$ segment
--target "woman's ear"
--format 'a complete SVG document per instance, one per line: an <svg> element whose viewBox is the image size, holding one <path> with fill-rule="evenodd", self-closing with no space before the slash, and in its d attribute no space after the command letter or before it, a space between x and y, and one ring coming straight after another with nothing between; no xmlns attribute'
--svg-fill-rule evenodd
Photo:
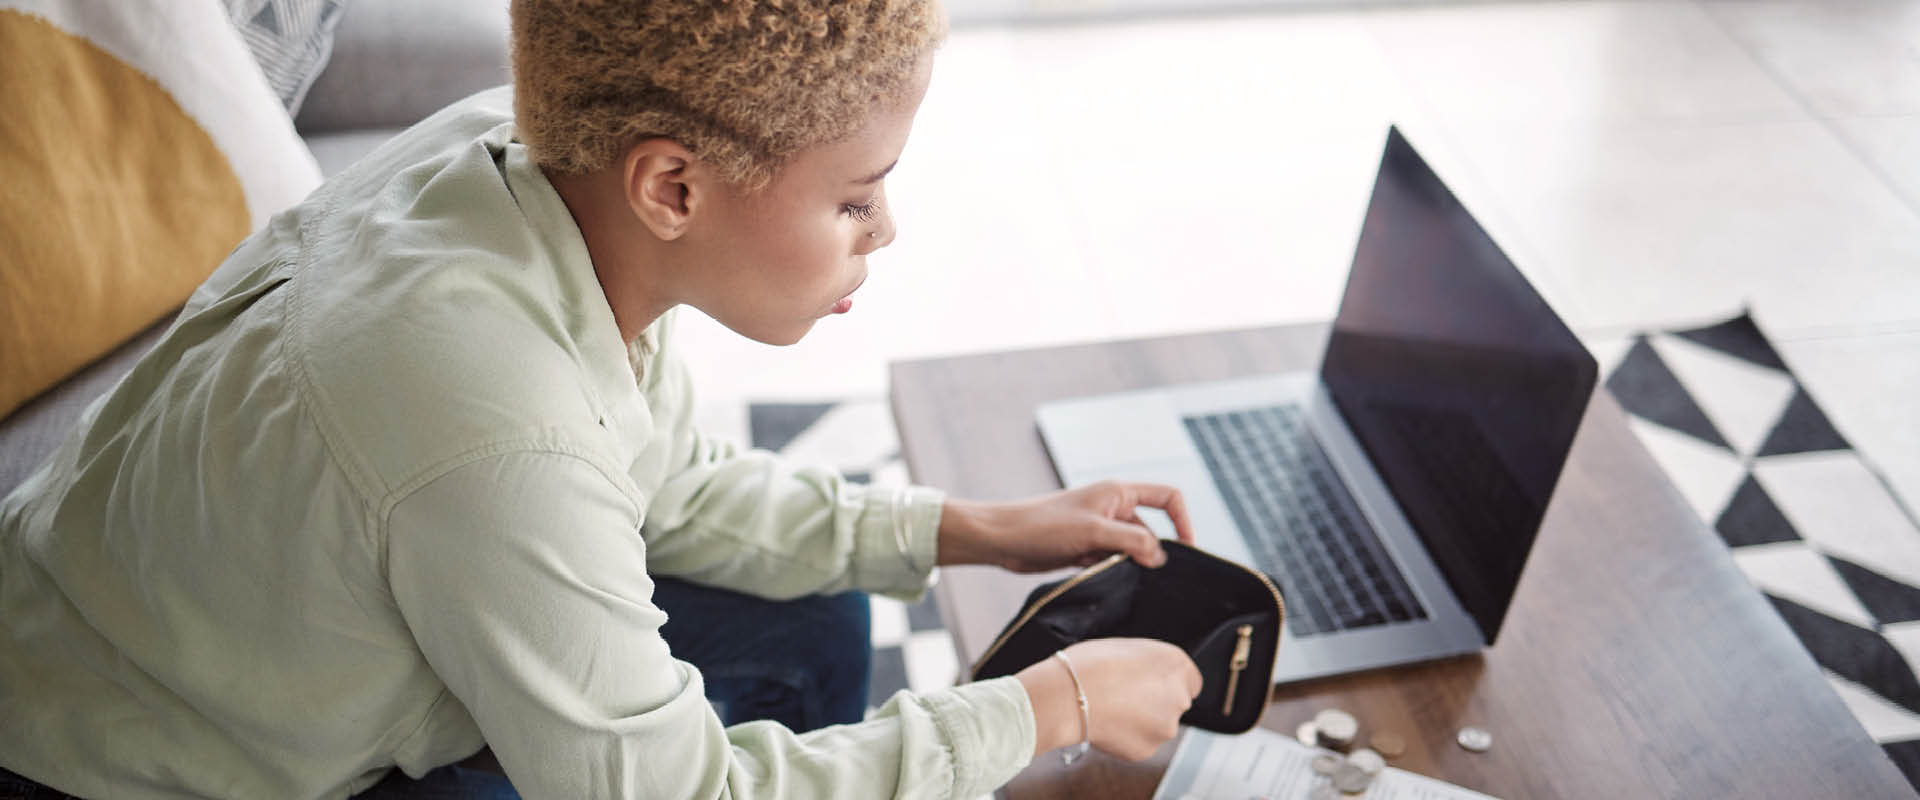
<svg viewBox="0 0 1920 800"><path fill-rule="evenodd" d="M704 187L697 187L691 173L698 170L693 155L677 142L663 138L651 138L640 141L629 148L622 160L622 187L629 211L662 241L671 241L683 235L703 198Z"/></svg>

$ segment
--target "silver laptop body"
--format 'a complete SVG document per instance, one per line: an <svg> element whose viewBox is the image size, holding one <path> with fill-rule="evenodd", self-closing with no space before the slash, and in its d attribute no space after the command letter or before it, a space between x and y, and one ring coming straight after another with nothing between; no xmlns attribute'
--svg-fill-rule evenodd
<svg viewBox="0 0 1920 800"><path fill-rule="evenodd" d="M1074 486L1110 479L1165 483L1183 491L1200 548L1273 575L1289 606L1274 675L1279 683L1477 651L1493 642L1593 385L1596 369L1590 356L1394 129L1390 130L1380 178L1323 369L1102 395L1047 404L1037 411L1039 428L1063 484ZM1305 529L1328 530L1328 518L1349 518L1350 531L1307 535ZM1331 476L1329 492L1305 477L1318 472ZM1163 537L1173 533L1161 516L1149 521ZM1364 426L1348 423L1352 413L1363 413ZM1411 512L1395 494L1413 498Z"/></svg>

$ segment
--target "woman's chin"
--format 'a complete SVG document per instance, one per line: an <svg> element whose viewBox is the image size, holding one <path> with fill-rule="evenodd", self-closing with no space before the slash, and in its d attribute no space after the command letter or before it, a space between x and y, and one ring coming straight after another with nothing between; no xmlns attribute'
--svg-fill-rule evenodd
<svg viewBox="0 0 1920 800"><path fill-rule="evenodd" d="M775 346L787 346L800 342L823 317L805 318L789 318L784 320L760 318L734 319L709 313L708 316L735 333L748 339L764 344Z"/></svg>
<svg viewBox="0 0 1920 800"><path fill-rule="evenodd" d="M802 340L811 330L816 321L811 320L797 325L750 331L744 331L736 328L735 331L748 338L763 344L783 347L795 344Z"/></svg>

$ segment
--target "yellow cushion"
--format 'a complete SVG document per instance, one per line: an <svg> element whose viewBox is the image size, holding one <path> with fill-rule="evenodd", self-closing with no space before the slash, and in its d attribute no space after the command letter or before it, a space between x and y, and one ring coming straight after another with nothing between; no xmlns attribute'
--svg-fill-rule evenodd
<svg viewBox="0 0 1920 800"><path fill-rule="evenodd" d="M0 156L9 167L0 185L0 418L176 308L241 240L273 211L296 202L319 181L316 167L217 4L187 1L96 4L0 1L0 109ZM188 31L232 38L228 43L170 39ZM281 173L248 180L243 171L268 169L275 158L286 160ZM238 99L256 87L259 99Z"/></svg>

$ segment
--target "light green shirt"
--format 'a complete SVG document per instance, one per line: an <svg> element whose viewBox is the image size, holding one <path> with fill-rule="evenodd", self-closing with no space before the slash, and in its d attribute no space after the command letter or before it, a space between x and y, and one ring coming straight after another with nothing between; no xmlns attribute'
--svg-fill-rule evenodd
<svg viewBox="0 0 1920 800"><path fill-rule="evenodd" d="M801 467L704 437L689 424L695 400L665 317L632 344L622 341L569 210L514 137L510 94L503 88L460 102L392 141L242 244L193 296L172 329L118 387L95 403L49 463L0 504L0 765L85 797L337 798L373 785L394 764L416 776L489 745L527 798L840 797L974 797L1005 782L1029 761L1035 742L1030 700L1014 678L895 697L870 721L797 735L769 721L722 728L695 669L669 653L650 575L671 575L778 599L855 588L911 599L928 586L942 497L934 489L865 489L824 468Z"/></svg>

